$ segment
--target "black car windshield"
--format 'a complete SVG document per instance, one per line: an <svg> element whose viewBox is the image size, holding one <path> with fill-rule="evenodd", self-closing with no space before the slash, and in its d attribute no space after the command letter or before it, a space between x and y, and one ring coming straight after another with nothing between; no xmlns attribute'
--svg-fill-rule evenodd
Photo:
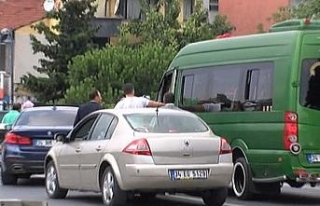
<svg viewBox="0 0 320 206"><path fill-rule="evenodd" d="M130 125L135 131L143 132L156 133L188 133L203 132L208 131L208 128L199 117L193 115L181 114L175 114L161 113L160 111L157 116L156 112L153 114L148 113L144 114L130 114L124 115L127 121Z"/></svg>
<svg viewBox="0 0 320 206"><path fill-rule="evenodd" d="M24 125L33 126L72 126L74 122L77 110L33 110L31 111L26 111L21 113L15 124L15 126L20 126Z"/></svg>

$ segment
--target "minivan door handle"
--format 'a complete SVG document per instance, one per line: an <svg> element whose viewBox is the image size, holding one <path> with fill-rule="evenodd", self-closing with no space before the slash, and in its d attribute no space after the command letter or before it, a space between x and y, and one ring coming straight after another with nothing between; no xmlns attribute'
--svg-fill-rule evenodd
<svg viewBox="0 0 320 206"><path fill-rule="evenodd" d="M77 153L81 152L81 148L79 147L75 150Z"/></svg>

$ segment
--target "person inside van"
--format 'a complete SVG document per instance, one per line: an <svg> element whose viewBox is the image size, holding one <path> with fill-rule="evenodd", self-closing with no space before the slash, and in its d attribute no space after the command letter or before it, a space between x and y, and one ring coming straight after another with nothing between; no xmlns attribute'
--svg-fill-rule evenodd
<svg viewBox="0 0 320 206"><path fill-rule="evenodd" d="M305 106L316 109L320 109L320 71L320 66L317 66L314 70L314 75L311 75L310 79L309 80L309 85L307 94L306 98L306 102Z"/></svg>
<svg viewBox="0 0 320 206"><path fill-rule="evenodd" d="M165 105L161 107L163 108L172 109L181 110L180 108L175 106L174 103L175 97L173 93L169 92L168 92L164 94L164 103Z"/></svg>

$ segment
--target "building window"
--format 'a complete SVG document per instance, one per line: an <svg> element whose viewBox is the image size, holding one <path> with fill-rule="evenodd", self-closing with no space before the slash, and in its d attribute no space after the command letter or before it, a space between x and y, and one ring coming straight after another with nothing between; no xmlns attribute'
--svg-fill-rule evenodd
<svg viewBox="0 0 320 206"><path fill-rule="evenodd" d="M210 0L209 3L209 11L213 11L218 12L219 10L219 0Z"/></svg>
<svg viewBox="0 0 320 206"><path fill-rule="evenodd" d="M183 20L188 20L191 16L193 14L195 1L193 0L184 0L183 7Z"/></svg>
<svg viewBox="0 0 320 206"><path fill-rule="evenodd" d="M291 5L293 6L297 6L303 2L305 0L291 0Z"/></svg>
<svg viewBox="0 0 320 206"><path fill-rule="evenodd" d="M209 3L209 13L208 15L209 21L211 24L214 20L219 11L219 0L210 0Z"/></svg>
<svg viewBox="0 0 320 206"><path fill-rule="evenodd" d="M123 17L125 19L138 19L140 18L141 8L140 1L138 0L117 0L115 11L115 15Z"/></svg>

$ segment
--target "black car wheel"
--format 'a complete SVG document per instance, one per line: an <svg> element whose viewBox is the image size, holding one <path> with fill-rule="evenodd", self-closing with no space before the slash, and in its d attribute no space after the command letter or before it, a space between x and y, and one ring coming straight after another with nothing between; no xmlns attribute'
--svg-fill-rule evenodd
<svg viewBox="0 0 320 206"><path fill-rule="evenodd" d="M225 202L228 195L228 188L220 188L216 189L213 189L209 191L207 191L203 194L202 198L206 206L220 206L224 205Z"/></svg>
<svg viewBox="0 0 320 206"><path fill-rule="evenodd" d="M0 168L1 172L1 179L2 185L16 185L17 183L18 177L13 174L11 174L2 170L1 166Z"/></svg>
<svg viewBox="0 0 320 206"><path fill-rule="evenodd" d="M253 185L251 171L246 161L243 157L237 159L234 165L234 167L232 181L233 190L237 198L244 200L252 199L253 195Z"/></svg>

